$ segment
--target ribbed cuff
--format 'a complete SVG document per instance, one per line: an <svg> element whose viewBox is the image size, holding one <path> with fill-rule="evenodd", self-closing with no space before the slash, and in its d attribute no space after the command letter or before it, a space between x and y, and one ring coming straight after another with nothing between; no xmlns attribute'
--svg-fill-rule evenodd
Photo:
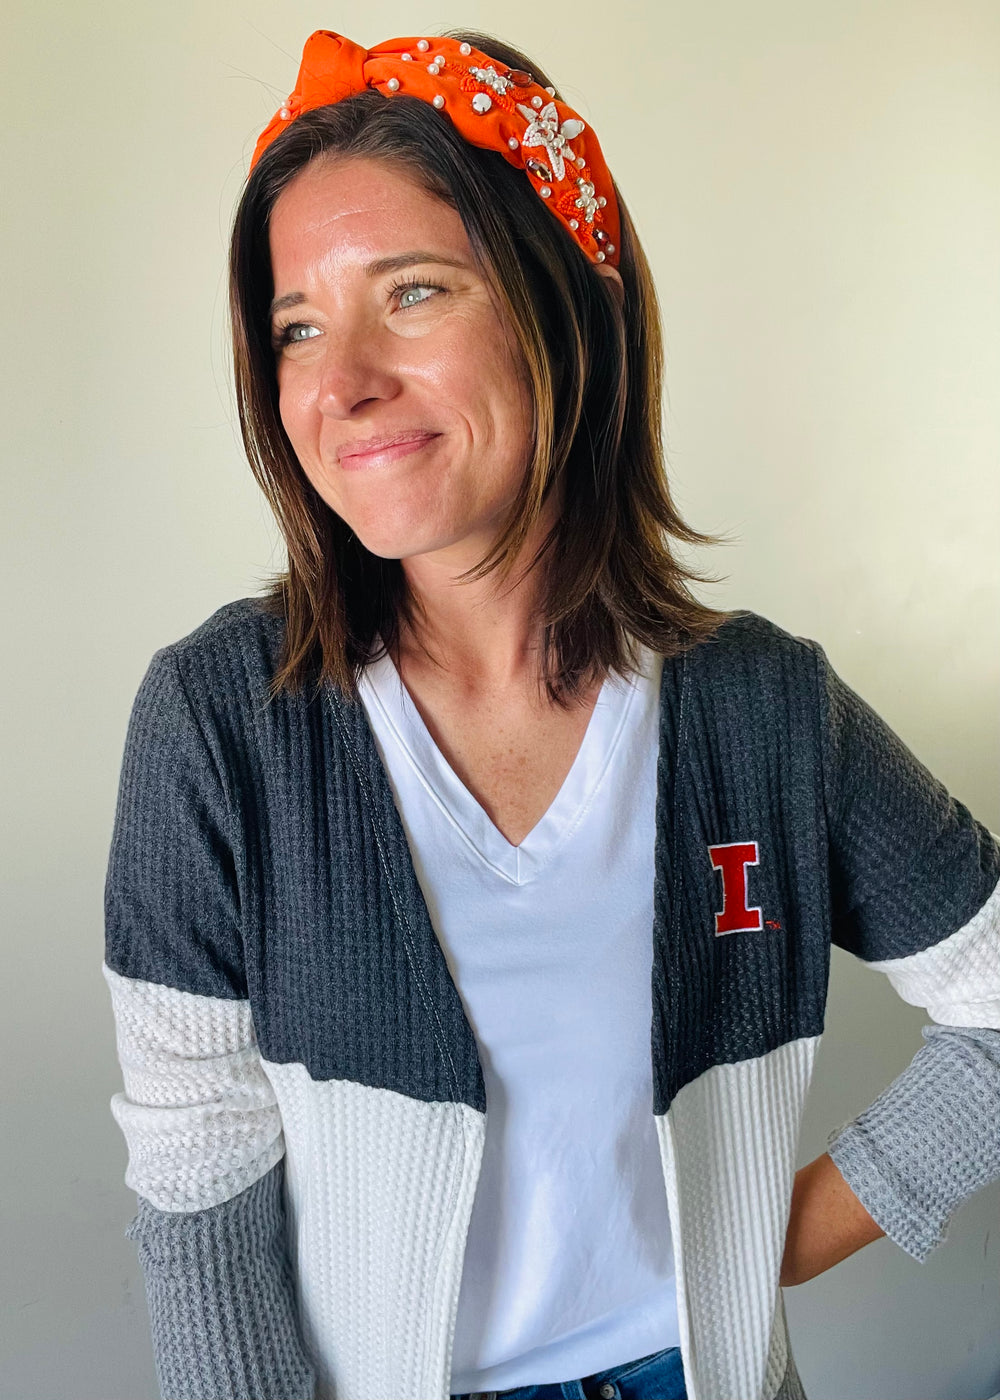
<svg viewBox="0 0 1000 1400"><path fill-rule="evenodd" d="M945 1237L947 1223L956 1208L981 1187L1000 1176L1000 1030L930 1026L922 1032L927 1042L904 1071L861 1116L830 1137L829 1154L852 1190L885 1234L921 1263Z"/></svg>
<svg viewBox="0 0 1000 1400"><path fill-rule="evenodd" d="M302 1342L295 1297L294 1278L288 1255L282 1190L284 1162L280 1162L262 1178L228 1202L194 1213L163 1212L140 1196L138 1214L125 1233L137 1243L146 1286L156 1368L163 1400L314 1400L315 1379Z"/></svg>

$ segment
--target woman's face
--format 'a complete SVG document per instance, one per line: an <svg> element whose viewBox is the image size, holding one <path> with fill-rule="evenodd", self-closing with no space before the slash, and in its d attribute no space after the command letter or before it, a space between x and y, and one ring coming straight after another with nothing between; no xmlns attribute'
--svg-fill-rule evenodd
<svg viewBox="0 0 1000 1400"><path fill-rule="evenodd" d="M522 481L532 451L533 407L522 360L474 261L460 216L395 168L376 160L313 161L277 198L269 234L274 286L272 320L281 420L302 468L315 489L373 553L389 559L429 555L465 569L487 553Z"/></svg>

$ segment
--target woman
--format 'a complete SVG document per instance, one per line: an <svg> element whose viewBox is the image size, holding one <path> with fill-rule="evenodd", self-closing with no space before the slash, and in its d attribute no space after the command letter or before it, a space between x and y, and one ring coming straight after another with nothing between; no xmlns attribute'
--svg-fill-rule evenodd
<svg viewBox="0 0 1000 1400"><path fill-rule="evenodd" d="M132 713L109 873L107 959L126 1088L112 1105L126 1136L161 1389L169 1397L585 1397L791 1400L802 1392L787 1344L779 1287L808 1279L883 1233L924 1258L961 1200L1000 1171L993 1112L1000 1075L1000 849L831 670L820 650L749 614L716 614L694 600L669 540L698 540L670 504L660 456L660 339L650 272L594 135L527 57L478 34L392 40L369 51L324 31L308 40L296 89L261 136L234 226L231 267L237 389L248 457L286 535L289 568L266 599L233 603L153 659ZM907 1072L792 1181L797 1131L822 1024L831 939L882 969L938 1022Z"/></svg>

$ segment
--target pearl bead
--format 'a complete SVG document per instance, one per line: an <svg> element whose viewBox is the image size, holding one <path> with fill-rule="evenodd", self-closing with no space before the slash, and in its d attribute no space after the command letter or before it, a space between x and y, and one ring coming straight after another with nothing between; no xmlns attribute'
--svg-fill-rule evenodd
<svg viewBox="0 0 1000 1400"><path fill-rule="evenodd" d="M387 85L388 89L393 92L398 91L400 84L397 78L393 77L388 80Z"/></svg>
<svg viewBox="0 0 1000 1400"><path fill-rule="evenodd" d="M425 39L420 39L417 43L418 51L425 52L430 48L429 42Z"/></svg>
<svg viewBox="0 0 1000 1400"><path fill-rule="evenodd" d="M607 244L606 252L609 254L614 254L615 250L615 245L611 243Z"/></svg>
<svg viewBox="0 0 1000 1400"><path fill-rule="evenodd" d="M579 226L578 220L574 219L569 219L569 227L574 231L578 230Z"/></svg>
<svg viewBox="0 0 1000 1400"><path fill-rule="evenodd" d="M599 207L605 207L607 203L606 197L602 195L597 197L597 203Z"/></svg>
<svg viewBox="0 0 1000 1400"><path fill-rule="evenodd" d="M542 185L539 189L539 194L544 198L549 198L552 193L551 187L547 185Z"/></svg>
<svg viewBox="0 0 1000 1400"><path fill-rule="evenodd" d="M517 150L519 147L519 141L517 137L511 136L513 137L508 138L508 145L511 150Z"/></svg>
<svg viewBox="0 0 1000 1400"><path fill-rule="evenodd" d="M281 119L285 120L289 119L290 115L290 110L286 107L282 107L280 110L280 115Z"/></svg>
<svg viewBox="0 0 1000 1400"><path fill-rule="evenodd" d="M532 106L539 109L542 105L542 99L537 95L532 97L531 102Z"/></svg>
<svg viewBox="0 0 1000 1400"><path fill-rule="evenodd" d="M579 156L575 158L575 163L578 168L582 168L586 165L585 157Z"/></svg>
<svg viewBox="0 0 1000 1400"><path fill-rule="evenodd" d="M413 61L411 53L407 52L403 52L401 55L401 60L407 62Z"/></svg>
<svg viewBox="0 0 1000 1400"><path fill-rule="evenodd" d="M433 96L432 105L439 110L445 105L445 98L440 94Z"/></svg>
<svg viewBox="0 0 1000 1400"><path fill-rule="evenodd" d="M545 90L550 96L555 97L555 88L551 86L546 86Z"/></svg>
<svg viewBox="0 0 1000 1400"><path fill-rule="evenodd" d="M434 62L440 66L444 66L445 62L445 58L443 54L434 54Z"/></svg>
<svg viewBox="0 0 1000 1400"><path fill-rule="evenodd" d="M427 70L429 74L436 77L440 72L440 68L435 61L427 66Z"/></svg>
<svg viewBox="0 0 1000 1400"><path fill-rule="evenodd" d="M464 56L468 56L472 52L470 44L463 42L460 46L459 52Z"/></svg>
<svg viewBox="0 0 1000 1400"><path fill-rule="evenodd" d="M596 262L605 262L605 253L602 251L598 251L596 255Z"/></svg>

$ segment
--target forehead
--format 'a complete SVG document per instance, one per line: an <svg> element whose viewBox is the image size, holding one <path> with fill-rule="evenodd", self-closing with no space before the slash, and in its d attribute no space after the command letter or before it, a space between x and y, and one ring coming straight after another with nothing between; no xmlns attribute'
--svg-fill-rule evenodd
<svg viewBox="0 0 1000 1400"><path fill-rule="evenodd" d="M271 212L269 236L276 281L284 269L320 258L354 259L416 246L472 255L459 213L422 187L412 174L383 160L319 158L305 167L279 195Z"/></svg>

